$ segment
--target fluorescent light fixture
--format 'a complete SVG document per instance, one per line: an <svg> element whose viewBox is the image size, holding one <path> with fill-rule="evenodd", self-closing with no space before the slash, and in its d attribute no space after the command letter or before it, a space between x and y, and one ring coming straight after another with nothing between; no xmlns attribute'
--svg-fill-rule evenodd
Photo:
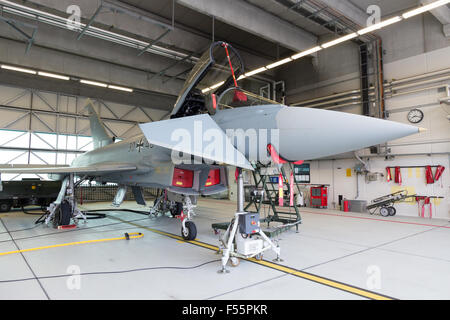
<svg viewBox="0 0 450 320"><path fill-rule="evenodd" d="M108 85L108 88L111 89L123 91L127 92L131 92L130 93L134 91L133 89L123 87L112 85Z"/></svg>
<svg viewBox="0 0 450 320"><path fill-rule="evenodd" d="M322 50L322 47L318 46L313 48L312 48L302 52L296 54L292 56L291 55L292 60L295 60L308 55L312 54L321 50Z"/></svg>
<svg viewBox="0 0 450 320"><path fill-rule="evenodd" d="M37 72L33 70L22 68L6 65L1 65L1 68L4 69L14 71L26 73L30 74L34 74L34 76Z"/></svg>
<svg viewBox="0 0 450 320"><path fill-rule="evenodd" d="M373 25L358 31L357 33L360 35L362 35L382 28L389 25L393 24L402 20L402 17L398 16L389 19Z"/></svg>
<svg viewBox="0 0 450 320"><path fill-rule="evenodd" d="M450 0L439 0L426 5L420 7L413 10L407 12L403 14L403 18L407 19L416 15L432 10L436 8L447 4L450 3Z"/></svg>
<svg viewBox="0 0 450 320"><path fill-rule="evenodd" d="M354 38L358 37L358 33L355 32L339 38L321 45L322 48L327 48L341 43Z"/></svg>
<svg viewBox="0 0 450 320"><path fill-rule="evenodd" d="M216 84L210 87L211 90L217 88L221 86L226 82L224 81L221 82Z"/></svg>
<svg viewBox="0 0 450 320"><path fill-rule="evenodd" d="M292 58L289 57L289 58L284 59L274 63L266 66L267 69L271 69L279 66L292 61Z"/></svg>
<svg viewBox="0 0 450 320"><path fill-rule="evenodd" d="M246 77L249 77L256 74L263 72L267 70L266 67L261 67L261 68L251 71L245 74Z"/></svg>
<svg viewBox="0 0 450 320"><path fill-rule="evenodd" d="M90 85L102 87L107 88L108 86L108 85L103 83L87 80L80 80L81 83Z"/></svg>
<svg viewBox="0 0 450 320"><path fill-rule="evenodd" d="M237 80L238 81L243 79L247 77L243 74L242 76L241 74Z"/></svg>
<svg viewBox="0 0 450 320"><path fill-rule="evenodd" d="M221 86L226 82L224 81L221 82L216 84L210 87L206 88L202 90L202 93L206 93Z"/></svg>
<svg viewBox="0 0 450 320"><path fill-rule="evenodd" d="M41 76L53 78L62 80L66 80L66 81L70 80L70 77L66 76L59 75L50 73L44 72L39 71L38 74L39 75Z"/></svg>

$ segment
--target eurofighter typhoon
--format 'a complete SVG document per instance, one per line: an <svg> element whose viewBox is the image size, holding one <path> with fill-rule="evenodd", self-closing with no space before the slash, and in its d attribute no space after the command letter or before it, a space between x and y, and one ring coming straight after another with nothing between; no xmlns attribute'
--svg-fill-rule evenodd
<svg viewBox="0 0 450 320"><path fill-rule="evenodd" d="M282 161L294 162L319 158L356 150L414 134L421 130L416 127L385 120L341 112L299 107L289 107L242 90L237 86L237 81L244 73L244 65L239 55L231 45L223 42L215 42L201 57L188 76L168 119L139 125L143 133L135 137L114 143L114 139L108 135L92 104L87 105L94 145L94 149L77 157L69 167L48 168L16 168L0 169L0 173L18 173L49 174L50 178L64 181L58 199L50 207L46 220L47 224L58 215L58 208L65 199L71 200L72 219L82 216L73 198L73 190L80 181L95 181L99 183L115 183L119 185L113 204L119 206L124 199L126 188L131 187L138 203L145 204L142 194L142 187L152 187L161 190L150 211L155 212L169 212L180 219L182 237L187 240L194 240L198 231L192 220L194 204L198 196L221 193L228 189L228 166L252 170L255 164ZM80 179L75 183L75 176Z"/></svg>

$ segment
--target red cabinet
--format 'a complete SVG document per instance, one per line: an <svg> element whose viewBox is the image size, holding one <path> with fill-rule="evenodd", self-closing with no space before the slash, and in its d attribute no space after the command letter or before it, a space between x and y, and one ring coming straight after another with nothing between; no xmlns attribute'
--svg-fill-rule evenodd
<svg viewBox="0 0 450 320"><path fill-rule="evenodd" d="M326 209L328 200L327 193L327 187L325 186L320 186L318 187L311 187L310 194L310 206L314 208L322 208Z"/></svg>

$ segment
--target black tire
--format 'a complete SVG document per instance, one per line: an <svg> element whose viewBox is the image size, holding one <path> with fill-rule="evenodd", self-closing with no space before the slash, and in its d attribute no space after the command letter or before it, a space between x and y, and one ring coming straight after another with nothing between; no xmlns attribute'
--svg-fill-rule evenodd
<svg viewBox="0 0 450 320"><path fill-rule="evenodd" d="M193 240L195 239L197 235L197 231L196 226L192 221L188 221L185 223L186 229L186 234L183 230L183 228L181 228L181 233L184 240L189 241Z"/></svg>
<svg viewBox="0 0 450 320"><path fill-rule="evenodd" d="M54 223L53 223L55 227L61 226L65 226L70 224L70 222L72 215L72 209L70 203L67 201L63 201L60 205L55 214L54 221Z"/></svg>
<svg viewBox="0 0 450 320"><path fill-rule="evenodd" d="M0 212L9 212L11 208L11 204L6 202L2 202L1 204L0 202Z"/></svg>
<svg viewBox="0 0 450 320"><path fill-rule="evenodd" d="M388 207L383 207L381 208L380 209L380 214L384 217L386 217L390 215L389 212L390 214L390 209L389 211Z"/></svg>
<svg viewBox="0 0 450 320"><path fill-rule="evenodd" d="M170 211L172 216L174 217L177 216L181 215L181 213L183 209L183 204L179 202L177 202L175 206L172 207Z"/></svg>
<svg viewBox="0 0 450 320"><path fill-rule="evenodd" d="M389 214L390 216L394 216L396 214L396 210L395 207L391 206L389 207L388 208Z"/></svg>

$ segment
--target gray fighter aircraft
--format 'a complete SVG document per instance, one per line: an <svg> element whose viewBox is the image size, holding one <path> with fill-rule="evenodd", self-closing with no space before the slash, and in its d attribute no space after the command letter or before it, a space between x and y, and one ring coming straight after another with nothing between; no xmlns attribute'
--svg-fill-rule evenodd
<svg viewBox="0 0 450 320"><path fill-rule="evenodd" d="M197 233L195 225L192 221L196 196L216 194L228 190L227 166L253 170L253 165L258 162L262 163L309 160L364 148L420 132L420 128L384 120L347 113L308 108L289 107L242 90L238 87L236 79L244 73L244 64L236 51L229 43L215 42L203 55L191 71L168 119L140 125L143 134L116 143L108 134L91 104L87 106L95 149L77 157L69 167L47 168L14 168L0 169L0 173L25 173L48 174L53 179L65 179L57 201L51 207L46 222L50 221L57 212L57 207L68 196L73 198L74 178L79 176L82 180L117 183L119 188L113 204L117 206L123 201L127 186L132 188L138 203L145 204L141 190L142 186L159 188L160 193L151 210L169 212L180 218L182 224L181 233L184 239L193 240ZM72 202L73 213L77 211L76 203Z"/></svg>

